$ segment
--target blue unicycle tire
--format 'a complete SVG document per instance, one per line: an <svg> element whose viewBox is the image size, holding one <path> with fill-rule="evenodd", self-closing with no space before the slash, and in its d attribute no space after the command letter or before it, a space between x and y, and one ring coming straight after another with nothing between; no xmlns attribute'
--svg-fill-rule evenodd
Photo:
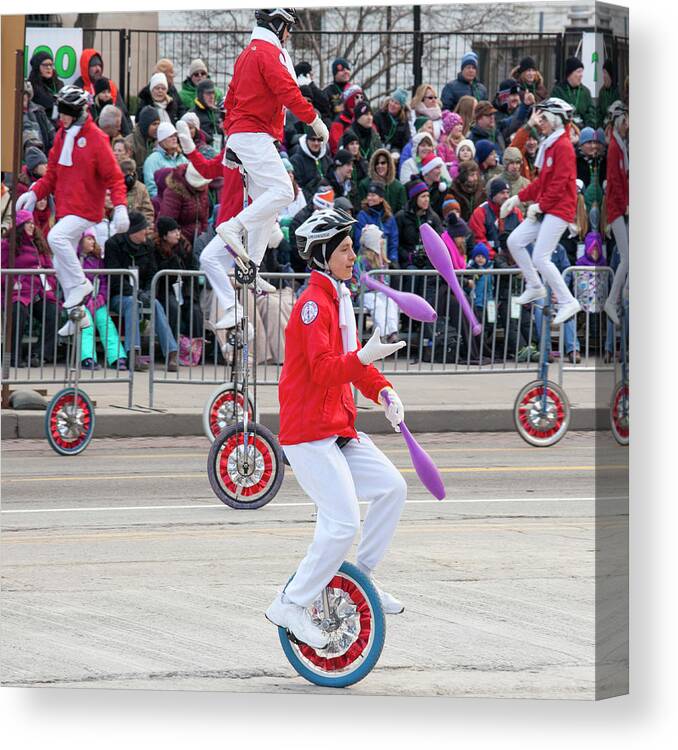
<svg viewBox="0 0 678 750"><path fill-rule="evenodd" d="M385 639L385 618L379 594L370 579L352 563L344 562L328 586L330 606L333 610L340 609L341 613L340 624L330 632L330 642L325 649L317 650L307 644L298 642L283 626L278 628L281 645L287 658L297 673L311 683L324 687L341 688L353 685L367 676L376 664L381 654ZM310 608L312 618L319 622L322 615L321 597Z"/></svg>

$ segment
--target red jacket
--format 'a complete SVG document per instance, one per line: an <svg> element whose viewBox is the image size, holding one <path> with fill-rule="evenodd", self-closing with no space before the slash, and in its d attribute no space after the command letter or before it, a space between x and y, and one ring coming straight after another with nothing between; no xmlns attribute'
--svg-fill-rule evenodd
<svg viewBox="0 0 678 750"><path fill-rule="evenodd" d="M352 382L368 399L378 402L378 394L382 389L391 385L373 365L364 366L357 357L357 351L344 354L339 323L339 298L335 283L321 273L313 271L308 287L295 304L285 331L285 359L279 383L280 423L279 441L283 446L318 440L334 435L356 438L357 434L355 429L356 409L351 389Z"/></svg>
<svg viewBox="0 0 678 750"><path fill-rule="evenodd" d="M96 126L89 115L75 140L72 157L73 164L69 167L58 164L66 132L66 128L59 128L54 143L49 153L47 170L44 176L33 184L31 188L39 200L53 194L55 199L57 220L67 215L75 215L97 223L103 219L106 188L110 189L113 206L127 206L127 195L123 175L111 148L108 136Z"/></svg>
<svg viewBox="0 0 678 750"><path fill-rule="evenodd" d="M499 217L500 208L494 201L489 200L474 209L468 225L474 237L474 242L484 244L490 254L490 260L494 260L496 253L499 249L499 235L506 231L513 231L523 220L523 216L520 210L516 208L504 219ZM494 217L492 221L492 233L488 233L488 207Z"/></svg>
<svg viewBox="0 0 678 750"><path fill-rule="evenodd" d="M288 109L300 120L309 124L315 119L316 113L313 107L303 96L296 81L289 72L281 49L273 43L259 39L253 39L236 60L233 76L230 82L225 102L225 112L224 131L229 134L240 133L267 133L277 140L283 141L284 107ZM265 34L267 30L257 29L258 34Z"/></svg>
<svg viewBox="0 0 678 750"><path fill-rule="evenodd" d="M569 223L574 222L576 217L577 195L576 181L577 177L575 152L570 140L569 129L566 127L563 133L549 148L544 155L544 163L535 180L518 193L521 202L529 201L538 203L543 213L557 216Z"/></svg>
<svg viewBox="0 0 678 750"><path fill-rule="evenodd" d="M607 154L606 189L606 205L607 221L609 225L617 218L624 216L629 205L629 176L624 164L624 158L622 150L619 146L613 134L611 138Z"/></svg>
<svg viewBox="0 0 678 750"><path fill-rule="evenodd" d="M243 191L242 178L238 169L226 167L223 163L223 150L215 157L208 159L196 149L186 156L204 178L213 180L223 176L223 186L220 193L218 214L216 222L216 226L237 215L243 208Z"/></svg>

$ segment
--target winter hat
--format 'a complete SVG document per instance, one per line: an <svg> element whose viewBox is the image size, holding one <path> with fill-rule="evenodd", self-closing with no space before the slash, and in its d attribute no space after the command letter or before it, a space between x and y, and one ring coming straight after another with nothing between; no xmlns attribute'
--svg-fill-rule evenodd
<svg viewBox="0 0 678 750"><path fill-rule="evenodd" d="M163 239L169 232L180 228L178 223L174 218L167 216L160 216L157 221L157 229L158 235Z"/></svg>
<svg viewBox="0 0 678 750"><path fill-rule="evenodd" d="M203 177L193 165L190 162L187 166L185 174L186 180L190 186L196 189L199 189L209 184L211 180Z"/></svg>
<svg viewBox="0 0 678 750"><path fill-rule="evenodd" d="M594 142L596 139L596 135L594 129L590 127L586 127L581 130L579 137L579 146L589 142Z"/></svg>
<svg viewBox="0 0 678 750"><path fill-rule="evenodd" d="M484 244L479 242L473 248L471 253L471 257L474 261L477 255L481 255L485 258L486 262L489 262L489 252L487 248Z"/></svg>
<svg viewBox="0 0 678 750"><path fill-rule="evenodd" d="M476 147L475 160L480 165L486 160L495 149L495 145L490 140L482 139L476 142Z"/></svg>
<svg viewBox="0 0 678 750"><path fill-rule="evenodd" d="M447 222L447 233L452 238L458 238L456 237L464 238L468 235L470 231L466 222L455 214L451 209L446 216Z"/></svg>
<svg viewBox="0 0 678 750"><path fill-rule="evenodd" d="M382 249L383 232L376 224L367 224L363 229L360 236L360 245L364 248L372 251L381 255Z"/></svg>
<svg viewBox="0 0 678 750"><path fill-rule="evenodd" d="M32 146L25 150L24 160L28 171L33 172L41 164L47 164L48 161L46 156L42 150L36 147Z"/></svg>
<svg viewBox="0 0 678 750"><path fill-rule="evenodd" d="M198 115L194 112L186 112L180 119L183 121L199 130L200 128L200 121Z"/></svg>
<svg viewBox="0 0 678 750"><path fill-rule="evenodd" d="M460 70L469 65L473 66L477 71L478 65L478 56L473 52L468 52L463 56L461 61Z"/></svg>
<svg viewBox="0 0 678 750"><path fill-rule="evenodd" d="M474 112L474 120L477 121L480 117L490 115L495 113L498 111L489 101L485 100L480 100L476 105Z"/></svg>
<svg viewBox="0 0 678 750"><path fill-rule="evenodd" d="M333 77L336 75L340 68L342 69L351 70L351 67L348 61L345 58L339 57L332 62L331 67Z"/></svg>
<svg viewBox="0 0 678 750"><path fill-rule="evenodd" d="M399 103L401 107L405 107L407 104L409 98L408 93L404 88L398 88L391 94L390 98Z"/></svg>
<svg viewBox="0 0 678 750"><path fill-rule="evenodd" d="M382 198L386 197L385 196L385 187L382 181L375 180L370 182L367 188L367 194L372 193L377 195Z"/></svg>
<svg viewBox="0 0 678 750"><path fill-rule="evenodd" d="M334 166L341 166L352 163L354 157L345 149L339 148L336 153L334 159Z"/></svg>
<svg viewBox="0 0 678 750"><path fill-rule="evenodd" d="M496 195L501 192L505 190L509 190L510 187L507 181L501 177L496 177L491 180L488 186L488 196L490 200L493 200Z"/></svg>
<svg viewBox="0 0 678 750"><path fill-rule="evenodd" d="M463 124L463 118L458 113L447 110L443 110L442 115L442 132L448 135L456 125Z"/></svg>
<svg viewBox="0 0 678 750"><path fill-rule="evenodd" d="M431 152L425 156L422 160L422 164L421 171L422 175L427 175L433 170L438 167L442 168L444 164L443 160L433 152Z"/></svg>
<svg viewBox="0 0 678 750"><path fill-rule="evenodd" d="M355 106L354 111L354 119L357 121L361 117L372 112L370 105L365 101L363 100L358 102Z"/></svg>
<svg viewBox="0 0 678 750"><path fill-rule="evenodd" d="M174 126L169 122L162 122L159 126L157 132L157 142L159 143L173 135L176 135L177 132Z"/></svg>
<svg viewBox="0 0 678 750"><path fill-rule="evenodd" d="M429 187L424 181L417 177L415 177L407 183L406 187L408 199L411 200L415 198L422 193L429 191Z"/></svg>
<svg viewBox="0 0 678 750"><path fill-rule="evenodd" d="M148 226L148 221L142 213L135 211L130 211L129 214L129 228L127 234L133 234L147 228Z"/></svg>
<svg viewBox="0 0 678 750"><path fill-rule="evenodd" d="M426 132L422 132L415 135L412 140L412 150L414 154L422 141L427 139L430 143L431 147L434 147L435 145L433 137L430 133Z"/></svg>
<svg viewBox="0 0 678 750"><path fill-rule="evenodd" d="M503 155L503 163L505 166L510 163L521 163L523 159L521 151L517 147L510 146L505 149Z"/></svg>
<svg viewBox="0 0 678 750"><path fill-rule="evenodd" d="M203 96L206 93L215 91L215 86L213 81L209 78L201 81L198 85L196 91L196 97L199 98Z"/></svg>
<svg viewBox="0 0 678 750"><path fill-rule="evenodd" d="M103 60L100 54L96 53L90 57L88 64L88 69L95 65L100 65L103 69Z"/></svg>
<svg viewBox="0 0 678 750"><path fill-rule="evenodd" d="M151 90L157 86L160 85L164 86L166 90L168 88L168 84L166 76L163 72L155 72L151 77L149 83L149 89Z"/></svg>
<svg viewBox="0 0 678 750"><path fill-rule="evenodd" d="M574 71L585 68L582 62L579 58L573 56L568 58L567 58L565 66L565 78L569 77Z"/></svg>
<svg viewBox="0 0 678 750"><path fill-rule="evenodd" d="M344 102L347 102L349 98L353 96L357 93L363 93L362 89L359 85L355 84L351 84L345 88L342 93L342 98Z"/></svg>
<svg viewBox="0 0 678 750"><path fill-rule="evenodd" d="M137 120L138 120L139 128L143 136L148 138L148 129L153 123L160 120L159 114L156 108L152 106L145 106L139 113Z"/></svg>
<svg viewBox="0 0 678 750"><path fill-rule="evenodd" d="M302 76L310 76L312 71L312 67L310 63L306 61L302 61L295 65L294 68L295 74L297 77Z"/></svg>
<svg viewBox="0 0 678 750"><path fill-rule="evenodd" d="M537 65L535 59L529 56L525 56L520 62L517 70L515 75L519 75L528 70L538 70Z"/></svg>
<svg viewBox="0 0 678 750"><path fill-rule="evenodd" d="M443 219L446 219L450 213L455 211L460 213L461 209L459 203L453 195L447 194L444 199L442 205L441 211Z"/></svg>
<svg viewBox="0 0 678 750"><path fill-rule="evenodd" d="M414 125L415 131L419 132L423 125L431 119L426 115L418 115L414 121Z"/></svg>
<svg viewBox="0 0 678 750"><path fill-rule="evenodd" d="M334 192L331 186L326 181L318 185L313 196L312 202L315 207L319 209L323 209L332 208L334 203Z"/></svg>
<svg viewBox="0 0 678 750"><path fill-rule="evenodd" d="M340 141L341 147L346 147L350 143L355 141L359 141L358 137L354 130L348 127L344 132Z"/></svg>
<svg viewBox="0 0 678 750"><path fill-rule="evenodd" d="M53 55L45 51L36 52L31 58L30 61L31 68L37 71L40 65L47 60L53 61Z"/></svg>
<svg viewBox="0 0 678 750"><path fill-rule="evenodd" d="M155 67L155 71L160 72L167 74L174 74L174 67L172 61L166 58L162 58L157 61Z"/></svg>
<svg viewBox="0 0 678 750"><path fill-rule="evenodd" d="M111 92L110 80L103 76L94 82L94 94L95 96L105 91Z"/></svg>
<svg viewBox="0 0 678 750"><path fill-rule="evenodd" d="M204 62L200 59L196 59L190 62L189 69L189 77L193 76L197 72L202 71L208 74L208 69Z"/></svg>
<svg viewBox="0 0 678 750"><path fill-rule="evenodd" d="M34 220L33 212L23 209L16 211L15 223L16 229L20 228L23 224Z"/></svg>
<svg viewBox="0 0 678 750"><path fill-rule="evenodd" d="M468 139L463 139L458 143L456 150L457 157L461 148L465 146L471 150L472 154L472 158L474 158L476 154L476 147L474 142Z"/></svg>
<svg viewBox="0 0 678 750"><path fill-rule="evenodd" d="M595 132L595 141L602 145L606 147L607 143L604 129L599 127Z"/></svg>

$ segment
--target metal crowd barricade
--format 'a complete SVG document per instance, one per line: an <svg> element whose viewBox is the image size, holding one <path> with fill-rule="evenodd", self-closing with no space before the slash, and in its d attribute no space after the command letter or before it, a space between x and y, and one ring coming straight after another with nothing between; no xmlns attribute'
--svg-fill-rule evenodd
<svg viewBox="0 0 678 750"><path fill-rule="evenodd" d="M2 268L1 272L2 308L3 317L2 334L2 385L17 385L60 384L66 381L71 337L64 339L57 333L67 319L59 301L63 298L54 269ZM81 370L80 379L81 383L128 383L128 408L132 407L133 400L135 348L131 345L127 372L111 365L107 359L110 340L110 330L107 319L98 326L92 317L94 353L96 357L97 327L100 333L98 338L104 349L103 366L100 370ZM87 275L105 276L109 279L105 302L109 317L116 312L111 309L111 299L122 294L123 277L128 277L132 287L130 311L132 327L136 327L138 318L138 285L134 271L127 269L87 269ZM124 327L122 314L117 331L120 340L119 359L126 356L122 343ZM11 336L12 345L9 349L8 308L11 303L14 307ZM48 285L59 302L47 301L44 291ZM28 299L26 305L19 300L12 302L13 292ZM65 344L67 350L62 353ZM63 376L59 371L63 368Z"/></svg>
<svg viewBox="0 0 678 750"><path fill-rule="evenodd" d="M149 370L149 406L153 408L156 387L163 384L221 385L232 380L233 357L234 353L232 337L226 330L214 330L213 325L224 314L214 292L206 287L203 272L168 269L155 273L150 290L150 335L152 356L154 351L156 334L167 324L181 349L180 336L190 340L199 339L202 343L199 359L193 366L180 366L177 372L167 371L168 351L163 352L164 360L163 366L159 367L151 355ZM250 368L256 367L256 385L277 385L284 356L284 329L295 300L294 281L307 279L310 274L288 273L262 273L261 276L276 286L280 286L279 293L257 297L250 291L249 319L254 331L254 337L250 344ZM172 288L174 276L181 280L196 279L189 286L187 295L183 295L183 304L179 305L176 290ZM206 345L208 339L214 344L209 354ZM157 320L161 308L164 320ZM242 289L238 298L242 302Z"/></svg>

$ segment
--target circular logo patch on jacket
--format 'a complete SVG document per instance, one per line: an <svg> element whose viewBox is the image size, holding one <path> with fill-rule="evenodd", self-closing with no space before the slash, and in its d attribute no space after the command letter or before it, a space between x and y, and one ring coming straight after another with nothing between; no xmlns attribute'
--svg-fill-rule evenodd
<svg viewBox="0 0 678 750"><path fill-rule="evenodd" d="M552 167L553 163L553 158L549 156L547 159L547 167Z"/></svg>
<svg viewBox="0 0 678 750"><path fill-rule="evenodd" d="M313 301L309 301L304 304L301 313L301 318L303 323L307 325L313 322L316 318L318 314L318 308L317 304Z"/></svg>
<svg viewBox="0 0 678 750"><path fill-rule="evenodd" d="M84 137L80 137L77 141L77 146L81 148L82 148L86 147L87 143L86 138Z"/></svg>

